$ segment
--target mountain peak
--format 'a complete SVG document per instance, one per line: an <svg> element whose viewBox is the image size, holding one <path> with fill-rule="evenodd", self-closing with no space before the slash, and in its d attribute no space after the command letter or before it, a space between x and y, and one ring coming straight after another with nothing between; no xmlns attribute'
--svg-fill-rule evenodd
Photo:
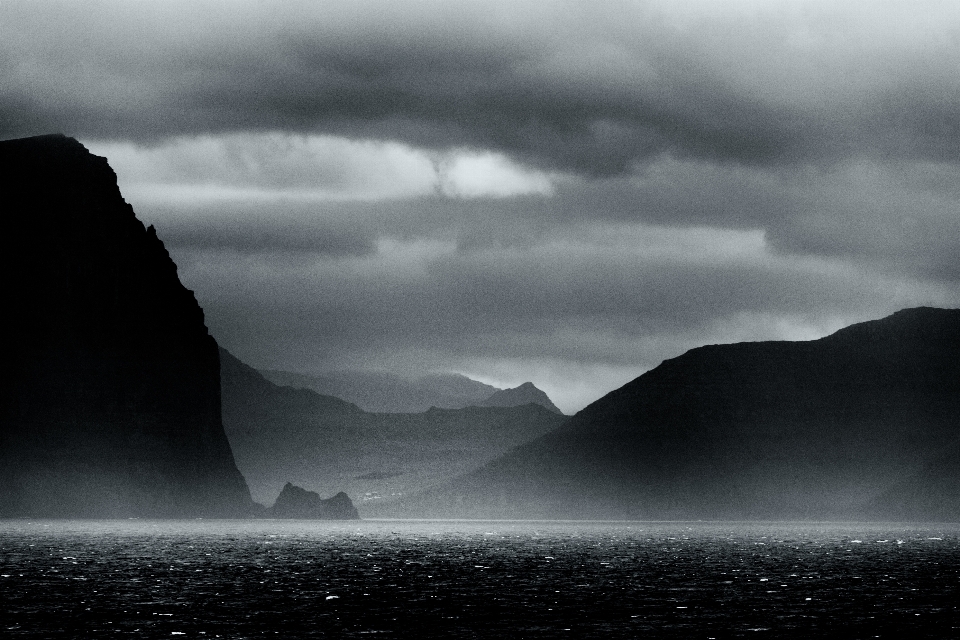
<svg viewBox="0 0 960 640"><path fill-rule="evenodd" d="M528 381L514 388L498 390L477 406L488 407L510 407L533 403L540 405L555 413L562 414L560 410L556 407L547 394Z"/></svg>

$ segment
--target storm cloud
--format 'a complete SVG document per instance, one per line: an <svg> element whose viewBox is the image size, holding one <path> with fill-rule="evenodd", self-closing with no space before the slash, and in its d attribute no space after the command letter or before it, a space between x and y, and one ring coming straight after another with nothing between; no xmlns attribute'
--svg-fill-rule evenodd
<svg viewBox="0 0 960 640"><path fill-rule="evenodd" d="M663 360L704 342L817 337L844 325L915 305L956 306L960 301L960 101L960 8L953 2L702 1L698 2L231 2L6 2L0 5L0 138L60 131L77 137L114 166L123 193L142 219L157 226L219 340L253 365L302 371L348 368L457 371L504 386L534 379L566 410L575 409Z"/></svg>
<svg viewBox="0 0 960 640"><path fill-rule="evenodd" d="M934 160L957 160L957 33L960 9L947 2L906 3L826 2L734 3L722 10L716 3L606 2L425 2L153 3L156 4L44 2L6 2L2 11L5 98L0 105L0 133L8 137L58 127L83 138L127 138L150 143L170 136L255 131L328 132L348 137L398 140L429 149L463 146L502 150L533 164L594 175L616 174L662 153L754 164L828 161L857 152L904 154Z"/></svg>

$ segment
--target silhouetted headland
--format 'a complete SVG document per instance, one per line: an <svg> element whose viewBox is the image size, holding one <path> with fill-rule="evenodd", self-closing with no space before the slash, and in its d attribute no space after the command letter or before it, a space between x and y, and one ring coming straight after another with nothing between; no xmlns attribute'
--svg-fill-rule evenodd
<svg viewBox="0 0 960 640"><path fill-rule="evenodd" d="M145 228L122 197L106 159L92 155L77 141L60 134L0 142L0 201L3 212L3 249L0 253L4 283L3 327L8 349L2 372L0 411L0 515L69 517L194 516L234 516L248 514L253 506L246 483L236 467L221 421L218 345L207 331L202 311L192 293L179 282L177 269L152 227Z"/></svg>
<svg viewBox="0 0 960 640"><path fill-rule="evenodd" d="M822 339L805 342L762 342L704 346L669 360L583 409L561 428L448 485L405 500L389 515L550 518L891 520L957 521L960 511L960 310L918 308L901 311L883 319L853 325Z"/></svg>

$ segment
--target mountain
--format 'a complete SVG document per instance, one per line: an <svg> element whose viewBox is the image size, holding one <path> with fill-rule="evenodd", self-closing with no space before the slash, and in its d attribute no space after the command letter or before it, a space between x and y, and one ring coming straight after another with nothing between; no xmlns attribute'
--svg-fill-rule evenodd
<svg viewBox="0 0 960 640"><path fill-rule="evenodd" d="M287 482L321 493L343 491L354 498L365 515L400 496L419 491L476 469L515 446L534 439L560 426L566 418L537 405L507 408L502 407L450 409L433 408L422 413L371 413L343 400L306 389L278 386L221 348L223 407L223 421L239 467L245 476L257 501L269 503Z"/></svg>
<svg viewBox="0 0 960 640"><path fill-rule="evenodd" d="M261 375L277 385L309 389L321 394L342 398L370 412L395 413L420 413L432 407L457 409L477 404L495 392L496 388L456 374L434 374L408 378L385 372L336 371L325 375L309 375L273 370L260 370Z"/></svg>
<svg viewBox="0 0 960 640"><path fill-rule="evenodd" d="M921 308L902 311L884 319L853 325L821 339L807 342L764 342L703 346L671 359L585 408L558 429L449 484L404 500L394 511L405 516L567 518L692 519L835 519L958 520L960 509L960 310Z"/></svg>
<svg viewBox="0 0 960 640"><path fill-rule="evenodd" d="M515 388L499 390L483 401L477 406L487 406L512 407L532 403L540 405L558 414L562 414L546 394L531 382L527 382Z"/></svg>
<svg viewBox="0 0 960 640"><path fill-rule="evenodd" d="M5 360L0 376L0 515L70 517L187 516L242 515L252 507L249 491L235 464L221 421L218 347L205 326L203 314L192 293L180 284L175 266L153 228L145 228L120 194L115 175L104 159L91 154L75 140L59 135L0 142L0 193L4 225L0 267L3 279Z"/></svg>
<svg viewBox="0 0 960 640"><path fill-rule="evenodd" d="M461 409L469 406L510 407L531 403L539 404L558 414L562 413L545 393L529 382L512 389L501 390L458 374L434 374L408 378L385 372L336 371L325 375L309 375L276 370L258 370L263 377L277 385L312 390L320 394L344 399L369 412L386 413L421 413L431 408Z"/></svg>

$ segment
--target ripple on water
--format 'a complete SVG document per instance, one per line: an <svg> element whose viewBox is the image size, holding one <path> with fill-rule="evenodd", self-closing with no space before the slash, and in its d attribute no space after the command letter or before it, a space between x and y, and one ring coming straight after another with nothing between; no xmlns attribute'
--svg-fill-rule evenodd
<svg viewBox="0 0 960 640"><path fill-rule="evenodd" d="M960 636L956 602L960 601L960 526L724 524L706 523L393 522L197 521L44 522L6 521L0 523L0 598L4 602L3 631L11 637L147 636L248 637L295 633L294 637L391 635L429 637L710 637L784 637L815 633L892 637L921 632L933 637Z"/></svg>

